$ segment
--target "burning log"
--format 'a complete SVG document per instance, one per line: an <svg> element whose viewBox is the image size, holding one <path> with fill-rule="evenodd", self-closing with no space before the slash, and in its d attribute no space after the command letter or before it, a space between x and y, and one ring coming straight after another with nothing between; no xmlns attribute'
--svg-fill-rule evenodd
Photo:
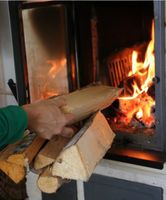
<svg viewBox="0 0 166 200"><path fill-rule="evenodd" d="M132 50L131 66L131 70L125 73L125 77L124 75L122 80L121 78L117 81L120 82L121 80L121 83L124 88L123 94L118 98L119 100L119 106L118 110L120 110L121 116L119 115L112 120L117 122L119 121L123 123L128 126L129 124L130 126L133 122L133 126L141 124L143 124L145 127L150 128L154 127L155 123L155 117L153 114L155 103L154 85L155 68L154 45L154 22L153 20L152 25L151 39L147 46L147 48L145 54L144 59L139 60L139 52L135 50ZM138 120L138 124L137 122L136 120Z"/></svg>
<svg viewBox="0 0 166 200"><path fill-rule="evenodd" d="M154 101L154 83L151 81L148 82L148 85L147 90L145 87L145 92L142 88L148 76L148 70L145 70L141 69L143 70L138 71L134 74L130 76L123 80L123 85L124 89L123 93L119 99L119 112L121 113L121 117L120 115L118 116L119 120L117 121L123 121L123 123L125 123L130 126L137 127L139 127L138 128L142 126L150 128L154 126L154 122L155 123L153 114L152 109L155 104Z"/></svg>
<svg viewBox="0 0 166 200"><path fill-rule="evenodd" d="M135 118L135 120L137 120L146 127L150 128L154 126L155 122L154 116L153 115L152 106L154 106L154 102L153 98L146 93L142 93L144 94L140 94L137 98L129 99L119 99L119 108L120 110L123 114L124 115L120 117L119 120L122 121L127 124L131 124ZM140 125L139 123L136 124Z"/></svg>
<svg viewBox="0 0 166 200"><path fill-rule="evenodd" d="M110 81L111 85L116 87L120 85L123 80L123 79L127 78L132 66L132 55L133 51L137 51L138 53L138 60L141 61L144 59L144 55L148 44L146 43L148 42L143 42L145 43L137 44L129 48L125 48L125 49L110 55L107 61L109 76Z"/></svg>
<svg viewBox="0 0 166 200"><path fill-rule="evenodd" d="M120 84L122 88L123 87L124 88L123 93L122 95L125 96L132 96L134 93L134 89L133 85L138 85L136 86L140 89L138 90L141 90L141 87L144 83L148 75L148 72L147 71L143 72L142 70L141 74L142 72L142 76L140 78L140 71L124 79L122 83Z"/></svg>

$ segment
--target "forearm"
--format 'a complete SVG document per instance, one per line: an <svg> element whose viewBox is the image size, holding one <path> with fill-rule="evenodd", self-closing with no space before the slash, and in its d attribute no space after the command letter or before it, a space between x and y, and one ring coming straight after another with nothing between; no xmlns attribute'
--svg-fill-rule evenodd
<svg viewBox="0 0 166 200"><path fill-rule="evenodd" d="M9 107L1 108L0 109L0 147L1 147L7 144L12 143L20 139L23 135L24 131L27 126L28 121L26 112L20 107L18 106L7 106Z"/></svg>

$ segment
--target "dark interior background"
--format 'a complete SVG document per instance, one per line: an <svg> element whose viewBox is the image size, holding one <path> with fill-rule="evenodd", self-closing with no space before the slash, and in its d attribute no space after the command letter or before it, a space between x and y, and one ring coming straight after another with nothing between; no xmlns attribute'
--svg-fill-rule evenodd
<svg viewBox="0 0 166 200"><path fill-rule="evenodd" d="M123 48L130 47L136 44L146 41L150 40L150 36L152 20L154 15L153 6L153 1L110 1L106 2L76 2L76 14L78 37L78 49L79 63L81 86L83 86L92 82L92 73L91 69L92 63L91 26L90 21L95 12L97 19L98 43L98 47L100 68L101 68L105 59L112 53Z"/></svg>

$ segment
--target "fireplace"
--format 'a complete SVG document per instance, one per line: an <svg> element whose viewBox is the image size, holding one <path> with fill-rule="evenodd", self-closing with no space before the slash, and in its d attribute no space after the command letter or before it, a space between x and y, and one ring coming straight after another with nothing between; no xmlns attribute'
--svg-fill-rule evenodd
<svg viewBox="0 0 166 200"><path fill-rule="evenodd" d="M154 51L154 72L150 78L150 82L149 89L145 92L150 96L147 98L140 98L139 102L144 101L144 106L153 99L153 104L150 110L150 117L154 116L151 123L143 121L138 112L139 109L133 112L132 120L126 124L117 122L126 120L121 108L124 101L119 99L109 108L103 111L116 135L116 139L110 151L106 154L105 158L118 160L158 168L162 168L165 160L164 152L166 143L164 133L166 116L165 115L165 73L164 50L164 32L163 28L164 14L162 3L150 1L124 2L58 2L51 1L47 2L9 2L14 49L17 83L17 98L20 105L43 98L47 98L54 95L66 93L89 84L99 82L118 87L124 87L124 91L127 92L127 98L135 90L130 88L133 82L138 82L139 87L137 89L141 88L140 84L147 81L142 78L137 81L137 72L129 75L132 68L133 51L139 52L138 58L134 61L144 62L145 58L145 53L151 40L151 29L153 19L154 21ZM143 74L147 77L145 70L139 68L138 72ZM129 113L128 106L126 114Z"/></svg>
<svg viewBox="0 0 166 200"><path fill-rule="evenodd" d="M165 109L163 104L161 103L165 96L164 84L165 80L164 76L165 72L164 67L164 53L158 54L157 48L163 49L164 47L160 47L165 43L160 43L164 38L161 27L160 28L160 34L157 23L159 18L162 22L162 16L158 17L159 9L157 3L152 1L150 2L108 2L101 6L101 2L89 4L89 9L81 4L76 6L77 16L79 23L79 42L78 54L80 57L80 69L81 73L80 80L81 85L84 85L87 75L86 71L90 64L92 67L92 75L87 81L98 81L115 86L124 87L127 85L125 92L132 86L133 76L129 78L125 78L131 69L133 59L132 54L134 50L139 52L138 59L143 60L147 48L147 44L151 39L151 25L154 18L155 22L155 62L155 74L152 75L152 80L154 83L150 90L151 96L155 102L155 106L150 116L155 115L155 122L152 126L148 127L143 126L136 122L130 121L134 125L124 126L121 122L127 119L122 117L116 118L118 111L122 116L121 110L116 109L127 103L122 100L116 101L111 108L105 110L104 112L116 134L116 138L113 146L110 151L106 156L106 158L112 158L123 161L162 168L162 157L160 153L164 151L165 142L162 121L165 117L161 110ZM128 108L123 106L123 108L127 115L130 114ZM129 104L133 113L134 107L129 100ZM110 120L114 115L116 122ZM84 32L84 29L89 30L89 34L88 31ZM86 13L86 17L81 17ZM88 54L86 49L90 49ZM91 48L87 45L91 44ZM156 94L159 92L160 87L160 94ZM130 86L128 88L128 82Z"/></svg>

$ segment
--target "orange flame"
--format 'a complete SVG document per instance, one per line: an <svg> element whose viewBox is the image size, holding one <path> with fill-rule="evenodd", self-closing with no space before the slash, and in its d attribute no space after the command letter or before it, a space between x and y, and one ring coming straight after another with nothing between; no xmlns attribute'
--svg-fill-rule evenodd
<svg viewBox="0 0 166 200"><path fill-rule="evenodd" d="M66 64L66 58L61 58L63 59L52 60L48 60L47 63L51 66L50 69L49 69L47 74L45 75L47 78L42 90L41 95L41 99L45 99L50 97L59 95L59 93L56 89L56 85L55 80L58 79L60 73L63 71Z"/></svg>
<svg viewBox="0 0 166 200"><path fill-rule="evenodd" d="M138 52L133 50L132 55L132 68L130 72L128 73L128 77L129 79L133 79L132 84L131 83L133 93L132 94L125 95L119 98L120 108L120 109L125 116L123 120L125 124L129 124L133 118L134 118L143 123L147 127L151 127L155 122L154 116L152 114L152 108L154 107L155 103L154 99L150 96L149 96L148 92L149 88L153 85L153 81L152 80L155 75L155 67L154 46L154 20L152 23L152 27L151 40L148 45L145 55L145 57L144 62L138 62Z"/></svg>
<svg viewBox="0 0 166 200"><path fill-rule="evenodd" d="M66 64L66 58L64 58L60 60L51 61L53 60L48 60L47 63L48 63L52 66L48 73L49 77L51 78L55 78L55 77L62 68L60 68Z"/></svg>

